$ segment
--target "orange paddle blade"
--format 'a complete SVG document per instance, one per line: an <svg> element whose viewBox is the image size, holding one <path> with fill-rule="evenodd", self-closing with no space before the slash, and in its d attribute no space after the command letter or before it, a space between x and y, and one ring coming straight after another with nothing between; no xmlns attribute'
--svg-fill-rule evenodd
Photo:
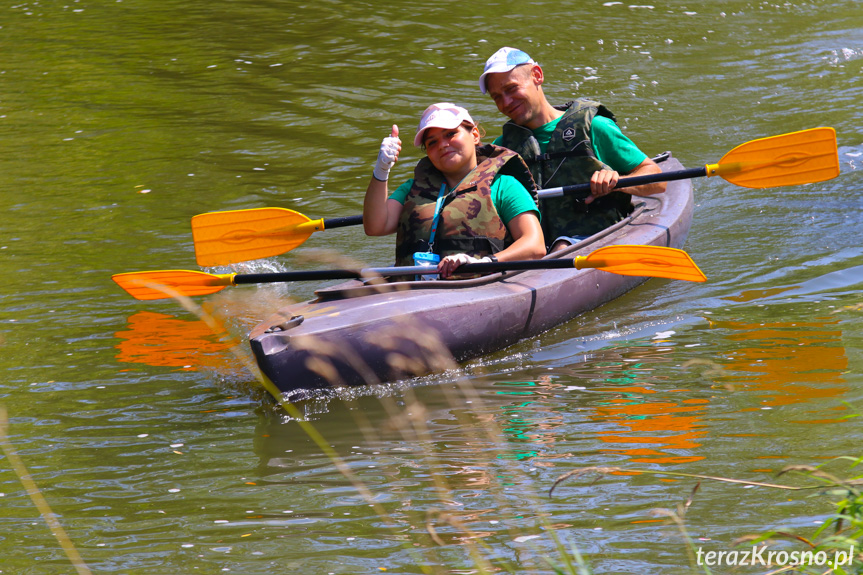
<svg viewBox="0 0 863 575"><path fill-rule="evenodd" d="M719 163L706 166L708 176L718 175L730 182L743 187L760 188L805 184L832 179L840 173L838 151L835 130L829 127L821 127L808 130L754 140L736 147L726 154Z"/></svg>
<svg viewBox="0 0 863 575"><path fill-rule="evenodd" d="M621 275L657 277L698 282L706 281L706 277L686 252L675 248L645 245L614 245L597 249L587 256L576 257L575 267L579 269L590 267Z"/></svg>
<svg viewBox="0 0 863 575"><path fill-rule="evenodd" d="M233 274L210 274L196 271L174 270L163 270L144 272L131 272L112 275L112 279L124 290L138 300L153 300L170 298L176 293L187 296L207 295L221 291L225 287L233 284Z"/></svg>
<svg viewBox="0 0 863 575"><path fill-rule="evenodd" d="M283 208L260 208L254 209L204 213L194 216L191 221L197 264L203 267L224 265L275 256L295 248L307 240L312 233L323 229L323 220L311 220L303 214Z"/></svg>

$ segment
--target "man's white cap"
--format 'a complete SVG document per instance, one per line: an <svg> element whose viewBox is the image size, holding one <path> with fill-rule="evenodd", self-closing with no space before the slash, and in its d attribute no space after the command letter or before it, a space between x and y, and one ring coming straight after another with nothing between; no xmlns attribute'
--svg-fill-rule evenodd
<svg viewBox="0 0 863 575"><path fill-rule="evenodd" d="M485 79L488 74L495 73L509 72L516 67L523 64L529 64L533 65L537 63L526 53L513 47L503 47L493 54L486 62L484 71L479 80L479 86L483 95L487 91Z"/></svg>
<svg viewBox="0 0 863 575"><path fill-rule="evenodd" d="M417 148L422 146L424 132L429 128L437 128L450 129L458 127L464 122L468 122L474 126L476 125L466 109L451 103L438 103L430 105L423 113L414 141L414 144Z"/></svg>

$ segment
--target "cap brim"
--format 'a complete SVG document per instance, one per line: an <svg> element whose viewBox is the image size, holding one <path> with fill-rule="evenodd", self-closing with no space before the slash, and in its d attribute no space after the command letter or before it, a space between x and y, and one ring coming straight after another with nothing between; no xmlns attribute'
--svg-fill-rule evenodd
<svg viewBox="0 0 863 575"><path fill-rule="evenodd" d="M487 94L486 78L488 74L503 73L507 73L522 65L536 65L536 63L531 57L528 60L520 63L510 64L499 62L490 69L485 70L479 79L479 85L480 89L483 94Z"/></svg>
<svg viewBox="0 0 863 575"><path fill-rule="evenodd" d="M414 143L415 147L422 148L422 143L424 132L431 128L435 128L450 129L460 126L463 121L464 120L460 120L455 126L445 125L430 125L426 126L419 130L415 136Z"/></svg>

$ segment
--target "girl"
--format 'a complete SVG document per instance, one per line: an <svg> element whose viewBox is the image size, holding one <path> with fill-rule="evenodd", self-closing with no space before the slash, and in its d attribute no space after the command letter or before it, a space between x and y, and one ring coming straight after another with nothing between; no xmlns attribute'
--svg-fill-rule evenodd
<svg viewBox="0 0 863 575"><path fill-rule="evenodd" d="M393 126L391 135L383 140L376 165L365 195L363 217L365 233L373 236L386 235L397 232L396 265L413 265L415 254L435 254L442 257L437 267L441 276L447 278L462 264L483 261L507 261L540 258L546 254L533 181L525 164L514 152L493 145L482 146L479 128L465 109L450 103L439 103L428 107L423 114L413 143L428 154L416 166L413 177L390 194L387 181L390 169L398 159L401 148L397 125Z"/></svg>

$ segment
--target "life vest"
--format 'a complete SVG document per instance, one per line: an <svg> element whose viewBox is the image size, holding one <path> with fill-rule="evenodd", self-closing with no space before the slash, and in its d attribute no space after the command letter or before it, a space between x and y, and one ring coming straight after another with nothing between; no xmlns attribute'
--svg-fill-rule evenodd
<svg viewBox="0 0 863 575"><path fill-rule="evenodd" d="M443 257L457 253L466 253L475 257L482 257L504 250L513 240L492 202L491 184L498 173L515 176L526 188L537 202L536 189L527 166L515 152L491 144L477 147L477 165L455 189L446 193L434 241L433 252ZM406 198L397 229L396 250L396 266L413 266L413 253L429 251L429 240L438 196L445 179L426 156L417 165L414 172L414 183Z"/></svg>
<svg viewBox="0 0 863 575"><path fill-rule="evenodd" d="M598 159L590 138L592 120L597 113L615 121L614 115L603 105L587 99L578 99L556 109L565 110L554 131L544 154L540 153L539 144L530 129L509 121L504 125L500 144L520 154L529 167L538 188L548 188L589 182L591 175L596 171L610 168ZM582 201L590 195L589 190L582 193L540 200L543 232L548 243L560 236L588 236L598 232L623 218L632 211L631 194L619 191L614 191L587 204Z"/></svg>

